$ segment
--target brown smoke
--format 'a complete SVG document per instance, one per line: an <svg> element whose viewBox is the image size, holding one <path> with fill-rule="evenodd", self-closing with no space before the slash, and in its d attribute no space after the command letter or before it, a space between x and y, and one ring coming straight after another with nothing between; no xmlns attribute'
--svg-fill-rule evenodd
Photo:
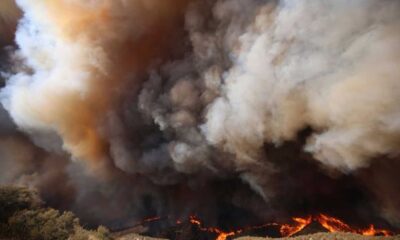
<svg viewBox="0 0 400 240"><path fill-rule="evenodd" d="M179 22L180 9L185 5L184 1L177 0L155 6L155 1L102 1L87 3L76 1L43 1L39 3L31 1L20 1L20 5L26 14L17 33L17 41L21 47L20 54L29 56L33 74L28 73L23 77L28 78L10 97L10 109L14 109L13 114L15 120L21 127L34 130L37 128L58 134L63 139L63 147L72 153L75 158L98 162L105 158L107 145L98 129L101 117L118 99L118 93L128 86L132 92L137 91L138 77L155 58L160 58L174 35L174 29ZM154 41L165 37L165 41ZM31 32L31 28L37 28L35 32Z"/></svg>

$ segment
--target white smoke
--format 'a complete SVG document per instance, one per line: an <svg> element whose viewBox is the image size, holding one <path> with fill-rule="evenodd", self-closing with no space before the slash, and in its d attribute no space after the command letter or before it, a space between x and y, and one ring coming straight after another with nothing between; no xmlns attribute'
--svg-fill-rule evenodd
<svg viewBox="0 0 400 240"><path fill-rule="evenodd" d="M259 153L266 142L278 145L287 140L295 139L298 132L309 125L317 132L309 139L306 149L314 154L315 158L327 165L347 171L367 165L369 159L382 155L397 154L400 137L399 119L400 109L398 103L400 99L400 17L400 4L396 1L281 1L275 11L261 10L247 30L239 39L240 48L232 49L233 59L233 67L228 70L224 78L223 96L215 100L207 114L207 121L205 125L205 134L211 143L236 154L238 158L245 161L256 160Z"/></svg>

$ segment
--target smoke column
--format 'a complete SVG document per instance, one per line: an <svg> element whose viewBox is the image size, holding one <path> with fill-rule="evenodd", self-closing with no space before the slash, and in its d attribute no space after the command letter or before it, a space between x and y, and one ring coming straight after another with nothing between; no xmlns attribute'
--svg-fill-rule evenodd
<svg viewBox="0 0 400 240"><path fill-rule="evenodd" d="M248 193L247 184L252 190L253 198L268 216L276 214L272 208L280 198L292 190L302 199L313 199L320 187L303 179L304 175L327 180L324 188L332 189L332 195L338 195L345 184L361 186L381 217L400 227L400 207L396 201L400 195L397 175L400 141L400 2L395 0L245 0L164 0L100 0L94 1L72 0L16 0L24 15L19 21L15 37L16 46L3 62L12 63L1 73L6 82L1 91L1 102L7 112L1 124L9 130L0 137L1 171L7 171L1 182L24 182L22 176L36 176L38 187L55 202L89 217L93 211L111 223L153 212L184 215L197 206L198 190L209 192L209 199L219 188L215 181L233 180L239 182L234 205L257 212L253 205L242 201ZM140 196L155 198L150 209L144 208ZM52 192L49 184L59 177L59 192ZM178 207L184 201L188 209L179 213ZM114 211L105 211L102 206L113 206ZM98 205L92 206L93 199L97 199Z"/></svg>

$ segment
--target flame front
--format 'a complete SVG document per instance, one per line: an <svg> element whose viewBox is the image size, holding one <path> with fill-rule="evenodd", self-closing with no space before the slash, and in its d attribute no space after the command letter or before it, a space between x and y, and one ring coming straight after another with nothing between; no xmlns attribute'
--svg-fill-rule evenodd
<svg viewBox="0 0 400 240"><path fill-rule="evenodd" d="M190 223L196 226L202 231L218 234L216 240L226 240L228 237L237 235L245 231L263 228L279 226L279 231L282 237L288 237L292 236L301 231L313 222L317 222L325 229L329 232L347 232L359 234L366 236L389 236L394 234L388 230L382 229L377 229L372 223L367 229L360 229L352 227L341 220L324 214L319 214L314 216L298 217L292 217L294 224L287 224L269 223L258 226L252 226L228 232L225 232L217 228L208 227L202 227L202 224L200 220L194 216L190 216Z"/></svg>
<svg viewBox="0 0 400 240"><path fill-rule="evenodd" d="M293 235L299 232L313 222L317 222L325 229L330 232L347 232L359 234L366 236L375 236L380 235L387 236L394 235L390 231L382 229L376 229L372 224L366 229L360 229L352 227L341 220L324 214L319 214L313 217L309 216L305 217L306 218L296 217L291 219L296 223L294 225L286 224L282 224L280 228L280 232L283 237L288 237Z"/></svg>
<svg viewBox="0 0 400 240"><path fill-rule="evenodd" d="M382 229L376 229L372 224L366 229L359 229L350 227L349 225L338 219L333 217L322 214L320 214L314 218L314 220L320 223L324 228L330 232L348 232L355 233L367 236L374 236L378 235L389 236L393 234L390 231Z"/></svg>
<svg viewBox="0 0 400 240"><path fill-rule="evenodd" d="M259 229L267 229L269 228L278 229L282 237L290 237L301 231L312 223L315 222L319 224L329 232L347 232L364 235L365 236L390 236L394 234L391 231L377 228L372 224L367 228L364 229L352 227L348 224L341 220L324 214L319 214L312 216L312 215L304 217L292 217L293 224L284 223L286 224L281 224L273 222L255 226L251 226L229 231L224 231L215 227L205 227L199 218L194 215L189 217L189 223L197 227L200 231L215 234L216 236L215 240L225 240L233 236L249 231ZM147 223L161 220L161 217L152 217L143 220L142 223ZM179 225L184 222L180 220L175 220L176 224Z"/></svg>

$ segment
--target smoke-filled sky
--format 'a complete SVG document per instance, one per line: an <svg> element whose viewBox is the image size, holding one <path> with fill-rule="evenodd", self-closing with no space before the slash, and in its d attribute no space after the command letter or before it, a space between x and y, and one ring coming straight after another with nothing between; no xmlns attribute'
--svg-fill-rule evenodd
<svg viewBox="0 0 400 240"><path fill-rule="evenodd" d="M333 186L347 184L343 179L351 178L360 185L381 216L395 226L400 226L400 198L398 149L400 145L400 2L396 0L109 0L16 0L23 16L19 19L14 45L6 36L0 40L8 43L1 56L1 75L5 82L0 94L2 107L0 123L0 183L28 184L38 188L49 201L62 207L74 209L82 215L97 215L105 222L148 214L173 211L182 203L189 207L177 215L184 215L197 200L199 191L208 191L213 199L215 181L235 179L250 187L266 206L264 212L291 189L302 198L310 199L316 188L304 176L321 176L329 182L324 188L332 188L331 195L339 194ZM1 12L2 18L1 35L9 34L19 15L12 7L12 1L4 1ZM152 196L151 207L143 207L139 196ZM246 208L246 204L239 200L232 204ZM239 187L237 196L249 195ZM294 174L294 169L305 174Z"/></svg>

